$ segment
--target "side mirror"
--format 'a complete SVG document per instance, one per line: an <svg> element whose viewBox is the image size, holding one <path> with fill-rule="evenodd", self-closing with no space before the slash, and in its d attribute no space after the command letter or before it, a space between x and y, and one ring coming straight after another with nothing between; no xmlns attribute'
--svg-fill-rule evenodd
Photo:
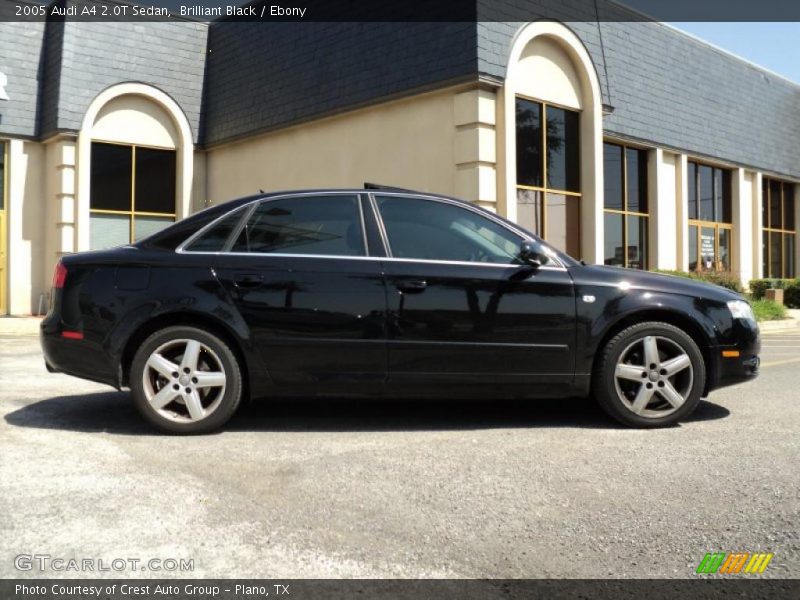
<svg viewBox="0 0 800 600"><path fill-rule="evenodd" d="M544 248L538 241L522 241L518 256L524 263L537 268L548 262L549 260Z"/></svg>

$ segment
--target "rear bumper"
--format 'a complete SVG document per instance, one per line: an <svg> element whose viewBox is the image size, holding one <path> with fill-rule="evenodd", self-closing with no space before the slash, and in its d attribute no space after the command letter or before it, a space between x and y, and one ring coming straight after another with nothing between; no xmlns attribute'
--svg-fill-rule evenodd
<svg viewBox="0 0 800 600"><path fill-rule="evenodd" d="M40 344L42 349L47 370L52 373L63 373L96 382L110 385L119 389L119 379L118 368L101 345L90 339L74 339L63 337L64 328L58 318L50 315L42 321L40 329Z"/></svg>
<svg viewBox="0 0 800 600"><path fill-rule="evenodd" d="M712 351L716 357L713 384L709 389L716 389L733 385L754 379L759 375L760 360L759 356L761 345L760 333L757 324L744 321L740 321L735 324L735 344L713 347Z"/></svg>

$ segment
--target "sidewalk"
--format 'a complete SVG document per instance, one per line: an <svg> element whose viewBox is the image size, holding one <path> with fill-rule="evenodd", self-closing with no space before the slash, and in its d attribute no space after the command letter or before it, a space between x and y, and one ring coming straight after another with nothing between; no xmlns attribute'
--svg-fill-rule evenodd
<svg viewBox="0 0 800 600"><path fill-rule="evenodd" d="M0 335L38 335L39 331L39 327L43 317L23 316L20 317L10 316L0 317Z"/></svg>
<svg viewBox="0 0 800 600"><path fill-rule="evenodd" d="M764 334L768 334L771 332L800 331L800 309L787 309L787 312L790 318L778 321L765 321L759 323L759 329Z"/></svg>

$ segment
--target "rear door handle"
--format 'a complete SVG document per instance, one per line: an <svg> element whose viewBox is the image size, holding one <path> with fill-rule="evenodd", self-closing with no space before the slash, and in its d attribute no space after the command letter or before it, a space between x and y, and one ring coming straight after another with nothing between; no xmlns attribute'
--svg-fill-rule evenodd
<svg viewBox="0 0 800 600"><path fill-rule="evenodd" d="M251 273L239 273L234 276L234 283L238 288L249 289L257 288L263 284L264 278L262 275Z"/></svg>
<svg viewBox="0 0 800 600"><path fill-rule="evenodd" d="M424 291L427 286L427 282L424 280L407 280L405 281L401 281L396 284L396 288L402 292L409 293L419 293Z"/></svg>

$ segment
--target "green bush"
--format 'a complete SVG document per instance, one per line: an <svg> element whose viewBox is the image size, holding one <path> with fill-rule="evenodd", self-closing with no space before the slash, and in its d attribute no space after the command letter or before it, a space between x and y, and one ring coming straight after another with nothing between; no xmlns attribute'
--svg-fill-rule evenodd
<svg viewBox="0 0 800 600"><path fill-rule="evenodd" d="M800 279L755 279L750 281L749 285L752 298L757 300L765 297L767 289L784 289L784 304L790 308L800 308Z"/></svg>
<svg viewBox="0 0 800 600"><path fill-rule="evenodd" d="M729 272L706 271L698 272L687 272L683 271L655 269L653 272L664 274L677 276L718 285L740 293L744 291L738 276Z"/></svg>
<svg viewBox="0 0 800 600"><path fill-rule="evenodd" d="M785 306L769 300L761 299L759 300L752 300L751 305L755 314L757 321L767 321L778 320L786 318L786 308Z"/></svg>

